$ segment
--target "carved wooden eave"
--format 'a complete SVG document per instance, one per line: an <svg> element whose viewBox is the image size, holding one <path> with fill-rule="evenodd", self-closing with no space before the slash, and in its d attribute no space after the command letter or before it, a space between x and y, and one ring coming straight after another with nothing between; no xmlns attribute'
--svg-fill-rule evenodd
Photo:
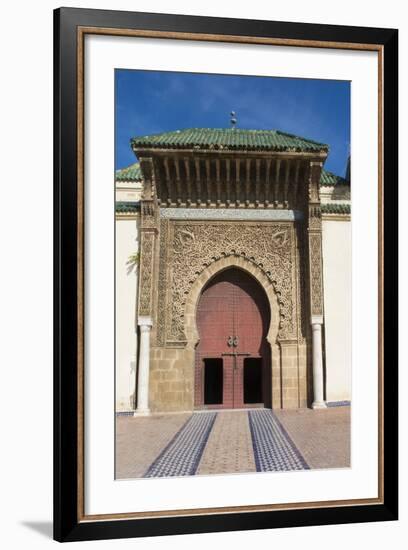
<svg viewBox="0 0 408 550"><path fill-rule="evenodd" d="M162 208L170 207L251 208L303 208L308 201L310 168L314 162L322 166L327 156L327 151L300 152L287 150L287 151L205 150L151 149L133 149L140 160L142 173L147 186L147 194Z"/></svg>

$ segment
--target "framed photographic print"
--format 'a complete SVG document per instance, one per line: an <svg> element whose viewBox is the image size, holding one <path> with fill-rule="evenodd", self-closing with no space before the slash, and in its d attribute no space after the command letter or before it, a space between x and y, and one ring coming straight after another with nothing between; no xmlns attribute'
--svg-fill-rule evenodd
<svg viewBox="0 0 408 550"><path fill-rule="evenodd" d="M397 30L62 8L55 11L55 284L54 537L62 541L207 532L397 519Z"/></svg>

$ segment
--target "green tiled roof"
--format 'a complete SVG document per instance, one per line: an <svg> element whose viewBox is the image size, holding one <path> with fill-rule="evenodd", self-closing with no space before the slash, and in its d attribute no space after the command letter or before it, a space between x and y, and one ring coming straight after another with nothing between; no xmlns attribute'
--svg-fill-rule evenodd
<svg viewBox="0 0 408 550"><path fill-rule="evenodd" d="M351 212L351 208L349 204L342 204L334 203L332 204L323 204L321 205L321 209L322 213L331 214L350 214Z"/></svg>
<svg viewBox="0 0 408 550"><path fill-rule="evenodd" d="M142 174L139 162L137 162L125 168L116 171L115 176L116 181L142 181Z"/></svg>
<svg viewBox="0 0 408 550"><path fill-rule="evenodd" d="M338 176L331 172L327 171L324 169L322 169L320 181L320 185L323 186L344 185L349 185L349 182L345 179L339 176Z"/></svg>
<svg viewBox="0 0 408 550"><path fill-rule="evenodd" d="M232 128L221 129L205 128L190 128L179 130L144 136L138 136L131 139L132 149L147 148L168 148L193 149L238 150L262 150L311 152L318 151L328 151L328 145L276 130L255 130Z"/></svg>
<svg viewBox="0 0 408 550"><path fill-rule="evenodd" d="M122 201L117 201L115 204L115 211L118 213L126 213L135 212L139 211L140 208L139 203Z"/></svg>

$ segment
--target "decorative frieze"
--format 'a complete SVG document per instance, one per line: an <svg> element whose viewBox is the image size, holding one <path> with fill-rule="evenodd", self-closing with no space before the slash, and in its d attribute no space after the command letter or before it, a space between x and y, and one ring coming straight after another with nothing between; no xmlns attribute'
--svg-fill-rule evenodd
<svg viewBox="0 0 408 550"><path fill-rule="evenodd" d="M160 218L183 220L233 220L276 221L297 221L303 219L303 213L298 210L283 209L277 210L243 209L209 208L202 209L180 208L166 208L160 210Z"/></svg>

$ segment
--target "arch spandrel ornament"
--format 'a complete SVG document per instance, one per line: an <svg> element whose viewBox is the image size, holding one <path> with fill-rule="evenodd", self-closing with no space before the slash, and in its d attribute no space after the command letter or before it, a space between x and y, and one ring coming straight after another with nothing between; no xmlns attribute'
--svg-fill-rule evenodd
<svg viewBox="0 0 408 550"><path fill-rule="evenodd" d="M166 219L162 221L163 232L160 247L160 255L159 294L162 298L158 314L158 344L163 346L167 342L184 344L188 339L185 329L185 309L190 289L203 272L223 258L243 258L247 264L256 267L273 287L279 307L279 322L278 339L285 340L298 339L296 303L296 274L294 269L295 237L293 224L289 223L221 222L171 222L170 228Z"/></svg>
<svg viewBox="0 0 408 550"><path fill-rule="evenodd" d="M240 269L252 277L260 284L264 291L269 306L270 314L270 320L266 338L269 344L275 344L278 337L280 319L278 298L269 279L260 268L244 257L236 256L226 256L215 261L209 266L199 275L191 286L189 291L184 310L184 327L187 344L194 348L199 340L199 335L197 327L196 311L201 294L203 290L210 282L215 277L225 270L233 268Z"/></svg>

